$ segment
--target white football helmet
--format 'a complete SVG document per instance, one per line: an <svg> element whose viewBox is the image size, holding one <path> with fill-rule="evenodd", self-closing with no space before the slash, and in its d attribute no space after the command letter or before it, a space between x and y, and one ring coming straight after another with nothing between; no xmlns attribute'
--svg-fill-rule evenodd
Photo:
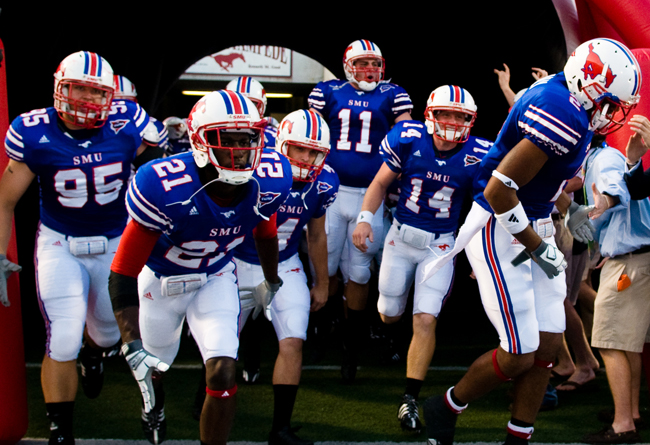
<svg viewBox="0 0 650 445"><path fill-rule="evenodd" d="M134 84L127 78L123 76L119 75L114 75L115 90L113 100L129 100L137 103L137 92Z"/></svg>
<svg viewBox="0 0 650 445"><path fill-rule="evenodd" d="M195 105L190 113L187 123L190 142L195 161L201 169L211 162L219 173L218 181L236 185L246 183L252 176L254 171L259 165L264 143L263 130L265 121L260 119L259 112L253 103L241 94L227 90L221 90L212 92L200 99ZM248 136L246 143L236 147L224 145L221 140L227 135L234 133L238 135L244 134ZM223 158L221 163L215 150L221 150L219 156ZM241 151L248 151L247 156L241 157ZM223 161L224 151L227 161Z"/></svg>
<svg viewBox="0 0 650 445"><path fill-rule="evenodd" d="M173 140L179 140L184 136L187 131L187 126L185 120L175 116L171 116L163 120L169 134L169 138Z"/></svg>
<svg viewBox="0 0 650 445"><path fill-rule="evenodd" d="M581 104L590 114L590 125L589 129L598 134L608 134L621 128L631 110L636 106L640 98L639 94L642 78L639 63L629 49L621 43L611 39L597 38L586 42L577 47L568 60L564 68L564 72L568 88ZM620 109L623 113L617 113Z"/></svg>
<svg viewBox="0 0 650 445"><path fill-rule="evenodd" d="M346 77L349 82L354 84L364 91L370 91L374 90L380 81L383 80L385 71L385 61L379 48L373 43L367 40L358 40L351 43L344 52L343 61L343 67ZM378 67L356 67L354 62L360 59L366 59L364 58L375 59L378 63Z"/></svg>
<svg viewBox="0 0 650 445"><path fill-rule="evenodd" d="M445 141L461 143L465 142L469 137L470 131L476 119L477 107L471 94L466 90L460 87L453 85L445 85L435 89L430 95L427 101L427 106L425 110L425 123L427 127L428 133ZM437 118L438 112L443 110L454 111L465 113L466 117L465 122L462 124L447 122L442 122Z"/></svg>
<svg viewBox="0 0 650 445"><path fill-rule="evenodd" d="M80 51L67 56L59 65L54 75L55 80L54 87L54 106L62 120L76 126L90 129L102 127L108 117L114 92L113 71L110 65L102 57L95 53L86 51ZM97 103L81 99L73 99L71 90L76 87L90 87L100 91L101 100Z"/></svg>
<svg viewBox="0 0 650 445"><path fill-rule="evenodd" d="M259 81L247 76L241 76L230 81L226 86L226 90L235 91L250 99L256 106L261 117L263 118L267 103L267 99L265 89Z"/></svg>
<svg viewBox="0 0 650 445"><path fill-rule="evenodd" d="M294 181L313 182L323 169L325 159L329 152L330 146L329 142L330 136L329 127L323 118L317 113L311 110L297 110L287 115L280 124L276 140L276 149L290 160ZM295 146L319 151L312 163L289 156L289 146Z"/></svg>

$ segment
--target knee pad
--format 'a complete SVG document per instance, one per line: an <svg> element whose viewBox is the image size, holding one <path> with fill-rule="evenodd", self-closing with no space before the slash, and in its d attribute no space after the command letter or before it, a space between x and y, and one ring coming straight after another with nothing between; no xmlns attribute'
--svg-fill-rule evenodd
<svg viewBox="0 0 650 445"><path fill-rule="evenodd" d="M78 320L58 320L50 323L50 334L48 340L47 351L47 355L52 359L59 362L71 361L76 359L81 348L83 335L83 323Z"/></svg>
<svg viewBox="0 0 650 445"><path fill-rule="evenodd" d="M402 307L401 303L401 299L397 297L388 297L380 294L377 304L378 312L383 315L389 317L393 317L402 315L404 311L404 307Z"/></svg>
<svg viewBox="0 0 650 445"><path fill-rule="evenodd" d="M349 280L353 281L361 285L367 284L370 279L371 275L370 270L368 266L358 265L353 265L351 264L349 268Z"/></svg>

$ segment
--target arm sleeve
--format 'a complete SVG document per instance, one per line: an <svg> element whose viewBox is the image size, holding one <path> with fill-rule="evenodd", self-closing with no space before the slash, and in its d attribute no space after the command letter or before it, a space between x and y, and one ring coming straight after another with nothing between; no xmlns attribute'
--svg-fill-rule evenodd
<svg viewBox="0 0 650 445"><path fill-rule="evenodd" d="M133 220L131 220L127 225L120 241L119 246L112 263L111 270L112 271L125 276L136 278L144 266L161 234L147 229Z"/></svg>
<svg viewBox="0 0 650 445"><path fill-rule="evenodd" d="M255 239L269 239L273 238L277 236L277 213L274 213L269 219L268 221L264 220L259 223L253 231L253 235Z"/></svg>

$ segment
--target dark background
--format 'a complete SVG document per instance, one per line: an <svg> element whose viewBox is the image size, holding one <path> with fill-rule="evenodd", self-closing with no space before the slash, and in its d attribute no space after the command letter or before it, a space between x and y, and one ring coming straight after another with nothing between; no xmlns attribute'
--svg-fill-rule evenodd
<svg viewBox="0 0 650 445"><path fill-rule="evenodd" d="M185 117L191 106L176 93L180 74L201 57L235 45L274 45L286 47L319 61L337 76L342 77L342 53L349 43L359 38L369 39L380 47L386 61L386 77L407 89L414 103L413 118L421 119L429 92L442 84L459 84L472 94L478 106L478 118L471 134L493 140L509 110L492 70L507 62L512 72L511 87L516 92L532 83L530 67L541 67L552 73L561 70L566 60L566 47L560 23L551 1L508 0L497 2L428 2L425 7L415 3L367 4L360 8L341 3L300 3L300 7L277 1L274 7L248 3L235 8L214 3L210 6L187 2L141 9L137 4L104 3L100 6L86 4L81 8L64 2L52 2L44 6L22 1L3 6L0 15L0 38L4 42L10 119L33 109L52 106L53 74L61 60L69 54L81 50L96 51L111 64L115 72L126 76L137 86L139 102L152 116L162 119L170 115ZM38 219L38 192L34 184L20 202L15 212L20 264L25 268L20 274L26 349L43 349L44 327L37 306L34 285L33 254L34 236ZM454 293L440 317L439 341L472 342L488 326L479 301L475 282L468 277L469 269L464 258L459 258ZM306 95L291 103L270 99L270 112L289 112L296 108L307 106ZM272 84L267 84L267 91L275 92Z"/></svg>

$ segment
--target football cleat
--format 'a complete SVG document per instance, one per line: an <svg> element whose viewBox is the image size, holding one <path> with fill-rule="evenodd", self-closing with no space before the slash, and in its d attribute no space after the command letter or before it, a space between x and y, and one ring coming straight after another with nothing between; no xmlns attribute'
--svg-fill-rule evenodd
<svg viewBox="0 0 650 445"><path fill-rule="evenodd" d="M50 435L48 445L75 445L75 440L73 436L72 431L63 431L56 422L50 422Z"/></svg>
<svg viewBox="0 0 650 445"><path fill-rule="evenodd" d="M249 384L253 384L257 382L260 376L260 368L252 369L247 369L245 368L242 373L243 381Z"/></svg>
<svg viewBox="0 0 650 445"><path fill-rule="evenodd" d="M91 347L85 342L80 351L81 384L84 394L91 399L97 398L102 390L104 378L103 359L103 352Z"/></svg>
<svg viewBox="0 0 650 445"><path fill-rule="evenodd" d="M452 412L447 406L443 396L440 395L426 399L423 405L428 441L429 445L452 445L453 443L456 422L458 415Z"/></svg>
<svg viewBox="0 0 650 445"><path fill-rule="evenodd" d="M268 445L315 445L312 441L299 438L295 433L299 428L291 428L288 426L286 426L281 429L277 431L273 431L269 434Z"/></svg>
<svg viewBox="0 0 650 445"><path fill-rule="evenodd" d="M416 433L420 433L422 426L419 416L418 404L415 398L409 394L404 394L402 401L398 409L398 420L400 420L401 428L405 431Z"/></svg>
<svg viewBox="0 0 650 445"><path fill-rule="evenodd" d="M145 413L144 406L142 409L141 425L146 438L152 444L157 445L163 442L166 437L166 420L164 410L164 400L165 396L162 386L158 386L155 390L156 403L149 413Z"/></svg>

